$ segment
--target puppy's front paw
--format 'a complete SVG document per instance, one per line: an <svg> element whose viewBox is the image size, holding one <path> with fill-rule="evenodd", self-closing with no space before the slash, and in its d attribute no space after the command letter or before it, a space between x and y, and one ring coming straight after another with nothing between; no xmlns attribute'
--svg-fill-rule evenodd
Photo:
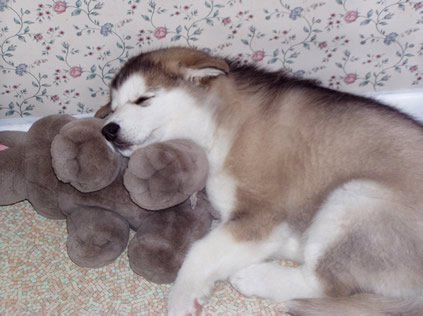
<svg viewBox="0 0 423 316"><path fill-rule="evenodd" d="M266 283L269 279L267 263L263 263L259 264L255 264L243 269L234 275L230 278L230 282L233 287L242 294L246 296L254 296L265 297L267 296L266 289Z"/></svg>
<svg viewBox="0 0 423 316"><path fill-rule="evenodd" d="M205 295L196 295L192 288L188 286L182 287L177 286L172 288L169 296L168 307L168 316L197 316L201 315L202 309L205 302Z"/></svg>

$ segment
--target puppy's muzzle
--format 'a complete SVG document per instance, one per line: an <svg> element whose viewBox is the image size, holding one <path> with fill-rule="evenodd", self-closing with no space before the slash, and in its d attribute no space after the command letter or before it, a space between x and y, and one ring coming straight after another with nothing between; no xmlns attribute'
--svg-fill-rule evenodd
<svg viewBox="0 0 423 316"><path fill-rule="evenodd" d="M102 131L101 131L103 135L108 141L112 142L116 140L120 127L118 124L112 122L107 124L102 128Z"/></svg>

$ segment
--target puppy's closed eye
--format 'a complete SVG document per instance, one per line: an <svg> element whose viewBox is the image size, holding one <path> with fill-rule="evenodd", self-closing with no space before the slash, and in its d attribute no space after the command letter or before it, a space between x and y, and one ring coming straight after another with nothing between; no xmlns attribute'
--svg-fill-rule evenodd
<svg viewBox="0 0 423 316"><path fill-rule="evenodd" d="M145 106L149 105L144 102L152 98L152 96L141 96L135 100L134 103L138 105Z"/></svg>

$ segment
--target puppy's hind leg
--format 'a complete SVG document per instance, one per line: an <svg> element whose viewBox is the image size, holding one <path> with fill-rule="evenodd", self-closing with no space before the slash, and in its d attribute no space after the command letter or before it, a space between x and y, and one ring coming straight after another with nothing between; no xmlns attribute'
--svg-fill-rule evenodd
<svg viewBox="0 0 423 316"><path fill-rule="evenodd" d="M243 241L238 240L232 235L230 224L222 224L209 233L206 237L196 242L189 251L181 268L170 294L169 301L169 315L185 315L190 314L195 316L198 312L199 306L209 294L215 282L216 281L225 279L245 267L255 263L260 262L269 257L276 250L275 243L269 242L269 238L264 241Z"/></svg>

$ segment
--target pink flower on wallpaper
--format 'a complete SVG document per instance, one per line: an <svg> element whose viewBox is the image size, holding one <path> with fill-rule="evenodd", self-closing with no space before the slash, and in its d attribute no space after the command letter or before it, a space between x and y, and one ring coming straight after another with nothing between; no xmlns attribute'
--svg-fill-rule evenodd
<svg viewBox="0 0 423 316"><path fill-rule="evenodd" d="M262 50L258 51L255 51L252 56L252 60L256 62L262 61L264 58L265 54L266 53Z"/></svg>
<svg viewBox="0 0 423 316"><path fill-rule="evenodd" d="M351 23L357 20L358 16L358 12L356 11L349 11L345 14L344 19L347 23Z"/></svg>
<svg viewBox="0 0 423 316"><path fill-rule="evenodd" d="M56 102L60 99L58 95L53 95L52 97L51 95L51 100L54 102Z"/></svg>
<svg viewBox="0 0 423 316"><path fill-rule="evenodd" d="M327 42L320 42L322 43L318 43L320 44L318 45L320 49L323 49L327 47Z"/></svg>
<svg viewBox="0 0 423 316"><path fill-rule="evenodd" d="M166 37L167 33L167 28L165 27L157 27L154 31L154 36L158 39L162 39Z"/></svg>
<svg viewBox="0 0 423 316"><path fill-rule="evenodd" d="M414 72L418 69L417 65L413 65L415 66L412 66L409 68L410 72Z"/></svg>
<svg viewBox="0 0 423 316"><path fill-rule="evenodd" d="M231 18L229 17L227 17L223 19L222 22L224 25L227 25L231 23Z"/></svg>
<svg viewBox="0 0 423 316"><path fill-rule="evenodd" d="M43 38L43 37L41 33L36 34L34 35L34 39L38 42L44 39Z"/></svg>
<svg viewBox="0 0 423 316"><path fill-rule="evenodd" d="M347 74L344 78L344 82L347 84L350 84L354 83L357 79L357 75L353 73L351 73Z"/></svg>
<svg viewBox="0 0 423 316"><path fill-rule="evenodd" d="M80 76L81 76L82 72L82 68L78 66L73 66L72 68L71 66L69 73L71 77L76 78Z"/></svg>
<svg viewBox="0 0 423 316"><path fill-rule="evenodd" d="M53 6L53 10L57 13L60 14L65 12L67 8L67 6L66 2L62 1L58 1L56 2L55 2Z"/></svg>
<svg viewBox="0 0 423 316"><path fill-rule="evenodd" d="M414 9L416 10L420 10L418 9L423 8L423 2L418 2L414 4Z"/></svg>

